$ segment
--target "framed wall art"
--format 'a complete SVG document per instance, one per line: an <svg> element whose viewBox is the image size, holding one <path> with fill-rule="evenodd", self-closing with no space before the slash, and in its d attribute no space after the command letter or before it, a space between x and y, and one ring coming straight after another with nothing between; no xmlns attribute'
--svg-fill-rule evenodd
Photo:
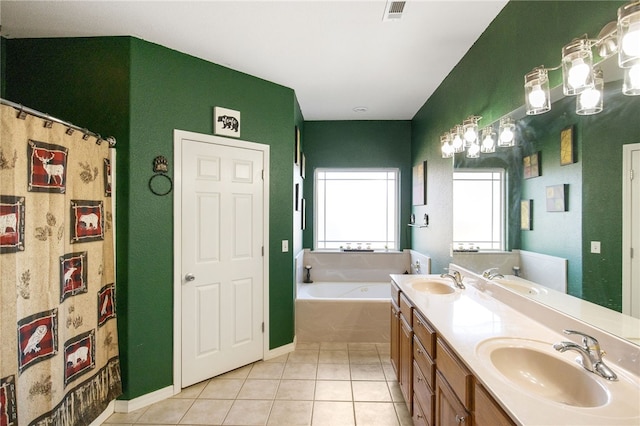
<svg viewBox="0 0 640 426"><path fill-rule="evenodd" d="M412 197L413 201L413 205L427 205L427 199L426 195L427 191L426 180L427 166L427 162L423 160L423 162L413 167L413 171L412 176L413 180L412 184L413 192Z"/></svg>
<svg viewBox="0 0 640 426"><path fill-rule="evenodd" d="M560 163L562 166L572 164L576 162L575 156L574 135L573 126L571 126L566 128L561 131L560 140Z"/></svg>
<svg viewBox="0 0 640 426"><path fill-rule="evenodd" d="M546 210L549 212L562 212L567 211L567 207L566 198L568 191L568 184L558 184L560 185L546 186Z"/></svg>
<svg viewBox="0 0 640 426"><path fill-rule="evenodd" d="M301 157L300 136L300 131L299 127L295 126L295 133L294 154L294 164L300 166L301 160L300 155Z"/></svg>
<svg viewBox="0 0 640 426"><path fill-rule="evenodd" d="M540 176L540 151L530 155L523 158L523 178L527 179Z"/></svg>
<svg viewBox="0 0 640 426"><path fill-rule="evenodd" d="M240 137L240 112L238 111L220 107L214 107L214 134L223 136Z"/></svg>
<svg viewBox="0 0 640 426"><path fill-rule="evenodd" d="M520 219L521 224L520 229L523 230L532 230L533 204L533 200L530 199L526 200L521 200L521 211L520 209L521 221Z"/></svg>

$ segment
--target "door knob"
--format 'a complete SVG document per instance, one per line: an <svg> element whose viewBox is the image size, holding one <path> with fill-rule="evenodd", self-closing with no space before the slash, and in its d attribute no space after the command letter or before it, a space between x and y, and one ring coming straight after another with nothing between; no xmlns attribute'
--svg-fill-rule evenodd
<svg viewBox="0 0 640 426"><path fill-rule="evenodd" d="M191 273L187 273L184 278L185 280L185 281L189 282L195 280L195 275Z"/></svg>

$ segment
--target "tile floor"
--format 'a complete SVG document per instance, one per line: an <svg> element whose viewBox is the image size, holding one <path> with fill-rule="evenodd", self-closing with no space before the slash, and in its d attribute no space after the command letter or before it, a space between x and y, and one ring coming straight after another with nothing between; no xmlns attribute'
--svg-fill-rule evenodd
<svg viewBox="0 0 640 426"><path fill-rule="evenodd" d="M131 413L115 413L105 422L105 426L155 425L319 425L346 426L350 425L371 426L412 425L412 421L402 396L389 361L389 345L369 343L299 343L295 351L268 361L260 361L185 389L179 395Z"/></svg>

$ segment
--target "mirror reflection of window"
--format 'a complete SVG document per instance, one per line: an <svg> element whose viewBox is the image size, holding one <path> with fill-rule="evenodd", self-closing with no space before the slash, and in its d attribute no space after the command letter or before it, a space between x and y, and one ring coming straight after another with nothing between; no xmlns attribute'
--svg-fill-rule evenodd
<svg viewBox="0 0 640 426"><path fill-rule="evenodd" d="M485 169L479 170L466 169L453 171L453 249L462 251L477 250L505 250L505 171L501 169Z"/></svg>

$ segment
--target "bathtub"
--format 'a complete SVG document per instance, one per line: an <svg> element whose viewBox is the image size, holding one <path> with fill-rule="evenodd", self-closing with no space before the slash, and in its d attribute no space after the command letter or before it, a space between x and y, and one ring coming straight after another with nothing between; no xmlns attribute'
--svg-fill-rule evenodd
<svg viewBox="0 0 640 426"><path fill-rule="evenodd" d="M363 342L388 343L390 339L390 282L315 282L311 284L298 283L297 287L296 310L296 336L298 342Z"/></svg>

